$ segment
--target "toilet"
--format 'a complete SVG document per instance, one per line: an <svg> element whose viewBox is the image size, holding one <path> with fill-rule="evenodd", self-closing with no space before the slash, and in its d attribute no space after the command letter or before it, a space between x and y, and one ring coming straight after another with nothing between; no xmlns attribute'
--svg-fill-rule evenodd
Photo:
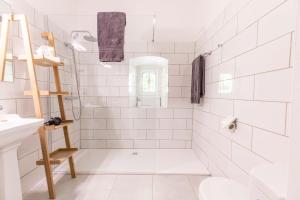
<svg viewBox="0 0 300 200"><path fill-rule="evenodd" d="M203 181L200 185L199 190L199 200L249 200L249 196L248 198L249 193L246 187L237 182L236 181L225 178L219 177L211 177L213 178L208 178Z"/></svg>

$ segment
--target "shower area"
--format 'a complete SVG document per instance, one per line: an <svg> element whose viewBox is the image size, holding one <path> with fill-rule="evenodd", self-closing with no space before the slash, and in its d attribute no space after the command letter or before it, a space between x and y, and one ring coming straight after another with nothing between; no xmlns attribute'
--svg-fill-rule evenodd
<svg viewBox="0 0 300 200"><path fill-rule="evenodd" d="M41 129L24 138L18 147L14 144L13 153L14 163L0 161L1 181L0 200L16 200L10 196L2 198L4 194L21 197L25 200L45 200L50 198L60 200L190 200L205 199L240 200L245 198L267 200L289 199L290 188L295 189L296 200L299 200L299 170L296 166L299 160L298 135L298 90L295 84L299 80L298 35L296 0L269 1L249 0L192 0L188 3L180 0L142 0L130 1L106 0L51 0L0 0L1 45L9 47L0 49L1 70L0 99L0 121L2 138L6 138L6 125L16 125L19 120L11 121L18 115L22 118L43 118L47 122L51 118L61 117L63 121L60 125L41 124ZM103 54L101 31L106 29L98 29L98 14L117 10L126 13L125 39L123 36L124 20L122 20L122 48L124 38L125 44L118 56L125 60L113 62L99 59ZM199 99L205 88L205 97ZM7 150L0 155L9 155Z"/></svg>
<svg viewBox="0 0 300 200"><path fill-rule="evenodd" d="M125 59L121 62L103 62L99 61L98 47L96 33L96 14L86 16L76 16L78 21L94 21L93 26L78 22L79 26L72 27L69 42L64 44L71 52L73 60L72 67L77 90L73 90L74 96L65 98L80 105L80 111L76 117L80 119L80 150L75 157L77 174L172 174L208 176L208 172L192 150L192 123L193 107L190 103L191 65L194 58L194 42L158 41L159 31L156 25L160 20L154 15L127 15L127 23L125 31ZM68 165L62 166L55 169L55 173L68 173ZM65 16L65 18L71 20L75 16ZM142 27L140 31L136 30L137 25ZM139 36L138 41L131 38ZM55 21L55 16L48 16ZM141 26L141 20L146 22Z"/></svg>

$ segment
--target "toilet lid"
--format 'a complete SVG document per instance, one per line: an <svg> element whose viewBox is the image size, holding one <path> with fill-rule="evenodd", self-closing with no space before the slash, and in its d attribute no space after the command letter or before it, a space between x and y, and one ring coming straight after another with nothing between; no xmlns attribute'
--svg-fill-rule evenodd
<svg viewBox="0 0 300 200"><path fill-rule="evenodd" d="M209 178L203 181L200 186L199 191L199 196L200 200L249 200L249 193L247 189L242 185L235 181L228 179L219 177L215 177L213 178Z"/></svg>

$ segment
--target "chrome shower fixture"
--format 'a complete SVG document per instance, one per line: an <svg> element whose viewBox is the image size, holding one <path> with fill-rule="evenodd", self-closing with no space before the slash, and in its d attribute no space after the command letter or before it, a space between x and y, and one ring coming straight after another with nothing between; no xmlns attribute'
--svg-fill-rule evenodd
<svg viewBox="0 0 300 200"><path fill-rule="evenodd" d="M69 47L73 48L78 51L81 52L87 51L87 49L84 45L83 43L84 41L89 42L97 42L97 38L92 35L89 31L85 30L75 30L71 32L71 42L69 43L64 44ZM82 33L82 37L81 35ZM83 37L83 41L82 39Z"/></svg>
<svg viewBox="0 0 300 200"><path fill-rule="evenodd" d="M75 30L71 32L71 35L72 39L76 40L77 39L79 38L80 34L81 33L85 34L84 33L88 34L83 36L83 37L86 41L91 42L97 42L97 38L92 35L89 31L85 30Z"/></svg>
<svg viewBox="0 0 300 200"><path fill-rule="evenodd" d="M92 42L97 42L97 39L92 35L86 35L82 37L87 41Z"/></svg>

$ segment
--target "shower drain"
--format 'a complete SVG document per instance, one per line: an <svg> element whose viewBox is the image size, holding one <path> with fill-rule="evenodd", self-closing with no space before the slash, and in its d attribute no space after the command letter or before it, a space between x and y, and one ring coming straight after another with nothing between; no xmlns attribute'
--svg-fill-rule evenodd
<svg viewBox="0 0 300 200"><path fill-rule="evenodd" d="M138 155L138 152L133 152L132 155Z"/></svg>

